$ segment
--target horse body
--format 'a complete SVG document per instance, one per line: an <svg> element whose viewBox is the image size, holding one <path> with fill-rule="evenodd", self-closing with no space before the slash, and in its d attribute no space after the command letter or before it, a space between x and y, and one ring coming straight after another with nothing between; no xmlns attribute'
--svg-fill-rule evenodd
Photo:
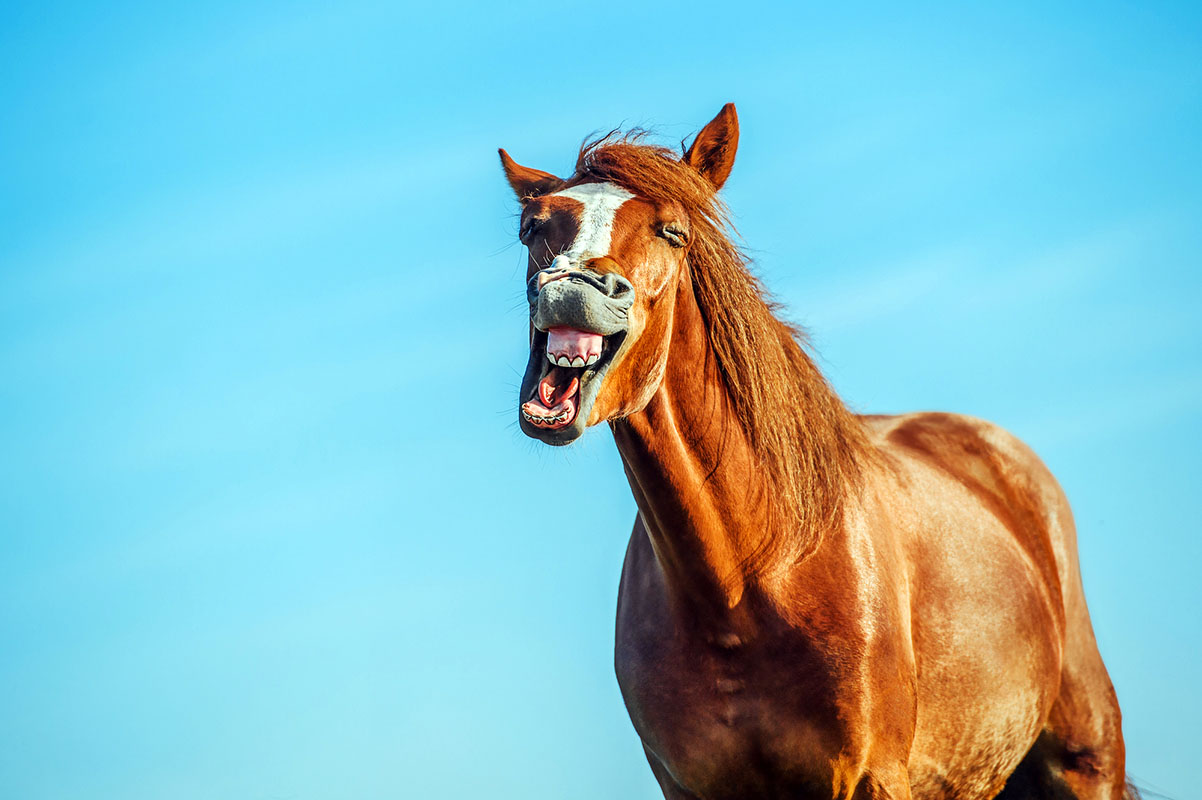
<svg viewBox="0 0 1202 800"><path fill-rule="evenodd" d="M687 527L657 530L650 511L641 507L627 553L618 604L616 670L630 712L669 797L824 797L836 786L846 797L876 786L887 796L903 796L902 783L913 787L916 797L995 797L1038 735L1060 684L1064 610L1019 539L1040 533L1011 529L989 513L971 488L903 451L892 460L843 526L772 589L746 587L727 613L682 601L662 565L668 555L701 543L683 541ZM675 540L656 547L659 535Z"/></svg>
<svg viewBox="0 0 1202 800"><path fill-rule="evenodd" d="M626 556L618 604L616 669L624 697L652 765L669 796L718 798L830 796L830 786L846 795L901 796L908 786L920 797L995 797L1036 739L1059 691L1067 607L1061 590L1075 572L1071 522L1061 490L1032 453L1003 431L979 420L936 414L862 419L878 457L843 520L802 563L760 566L767 582L744 573L740 542L755 542L765 521L746 501L765 491L727 409L716 374L699 383L695 364L710 362L691 316L680 311L693 294L686 286L677 298L677 315L685 329L671 347L691 354L670 364L660 391L644 411L612 424L640 510Z"/></svg>
<svg viewBox="0 0 1202 800"><path fill-rule="evenodd" d="M555 445L571 441L588 424L609 421L639 510L623 568L617 615L615 666L624 701L667 798L1121 798L1126 790L1118 705L1096 648L1081 586L1071 512L1057 483L1035 455L1011 435L983 421L945 413L859 418L847 412L723 239L719 240L691 174L701 174L718 189L732 164L738 128L729 106L701 133L682 161L666 165L664 153L628 143L584 154L575 184L502 160L529 217L543 222L545 256L531 243L532 358L523 387L523 430ZM605 318L604 335L566 326L585 319ZM596 367L547 366L586 352ZM603 250L593 254L579 244L587 236Z"/></svg>

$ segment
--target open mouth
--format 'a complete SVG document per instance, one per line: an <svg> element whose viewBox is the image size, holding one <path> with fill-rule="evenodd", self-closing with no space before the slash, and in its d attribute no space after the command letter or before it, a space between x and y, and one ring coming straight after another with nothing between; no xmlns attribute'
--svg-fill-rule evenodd
<svg viewBox="0 0 1202 800"><path fill-rule="evenodd" d="M531 429L527 431L552 444L566 444L581 433L599 386L599 382L624 336L624 332L609 336L565 327L556 327L544 332L536 330L524 387L525 400L520 407L521 418ZM542 436L538 434L568 433L571 427L571 436Z"/></svg>

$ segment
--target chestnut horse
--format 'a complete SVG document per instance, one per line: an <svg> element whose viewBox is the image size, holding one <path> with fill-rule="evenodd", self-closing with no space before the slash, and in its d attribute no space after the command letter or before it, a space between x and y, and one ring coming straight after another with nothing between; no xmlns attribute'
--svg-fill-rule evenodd
<svg viewBox="0 0 1202 800"><path fill-rule="evenodd" d="M527 247L531 354L521 389L519 423L524 433L551 445L567 445L591 425L609 422L639 509L623 567L617 613L615 665L621 693L666 798L1124 798L1124 749L1117 700L1095 642L1082 588L1073 521L1062 489L1033 452L1008 433L982 420L944 413L857 417L839 400L799 342L799 331L780 321L728 232L727 214L717 194L732 170L738 139L736 110L728 104L682 154L616 133L585 145L569 180L518 164L499 151L507 180L521 201L520 239Z"/></svg>

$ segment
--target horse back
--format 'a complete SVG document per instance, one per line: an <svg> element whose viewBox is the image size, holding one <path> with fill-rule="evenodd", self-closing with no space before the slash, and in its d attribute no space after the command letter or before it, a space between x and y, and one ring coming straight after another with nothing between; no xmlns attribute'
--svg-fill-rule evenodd
<svg viewBox="0 0 1202 800"><path fill-rule="evenodd" d="M962 487L1003 526L1037 573L1053 604L1060 628L1064 622L1064 584L1077 581L1075 532L1062 489L1038 456L1017 437L987 421L963 415L935 412L925 412L894 416L868 416L861 418L877 438L878 447L895 460L916 461Z"/></svg>

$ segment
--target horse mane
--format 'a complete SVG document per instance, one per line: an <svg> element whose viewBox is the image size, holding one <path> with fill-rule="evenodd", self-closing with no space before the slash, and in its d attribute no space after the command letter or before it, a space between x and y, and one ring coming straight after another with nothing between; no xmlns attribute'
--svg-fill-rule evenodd
<svg viewBox="0 0 1202 800"><path fill-rule="evenodd" d="M710 182L669 148L644 143L645 130L625 133L613 132L583 143L571 183L592 180L610 181L652 201L681 203L689 215L691 227L688 262L697 303L706 325L708 339L737 419L766 477L773 531L747 561L750 568L796 562L812 552L824 533L842 522L844 498L849 488L858 488L862 481L862 464L872 451L862 424L844 405L806 352L808 342L803 330L778 318L779 307L748 268L750 259L726 232L733 230L727 209Z"/></svg>

